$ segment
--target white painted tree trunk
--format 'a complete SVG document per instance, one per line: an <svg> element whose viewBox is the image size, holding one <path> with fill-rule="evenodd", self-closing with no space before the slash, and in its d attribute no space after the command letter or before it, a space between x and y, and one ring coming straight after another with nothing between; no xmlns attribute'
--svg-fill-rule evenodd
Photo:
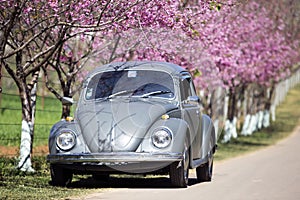
<svg viewBox="0 0 300 200"><path fill-rule="evenodd" d="M21 170L21 171L30 172L35 172L35 171L32 167L31 158L32 146L33 142L34 128L35 115L36 105L36 101L37 83L35 83L31 91L31 102L30 102L32 109L32 115L31 117L32 121L30 122L25 121L27 120L22 120L22 129L21 136L20 153L19 162L17 168Z"/></svg>
<svg viewBox="0 0 300 200"><path fill-rule="evenodd" d="M20 156L18 165L18 169L19 169L22 171L30 172L34 172L34 169L32 168L31 157L31 150L32 138L32 134L33 126L31 122L28 122L24 120L22 120L22 128L21 137L20 152Z"/></svg>
<svg viewBox="0 0 300 200"><path fill-rule="evenodd" d="M222 142L222 143L226 143L230 141L232 137L233 138L237 138L238 135L237 134L236 123L237 125L237 119L235 116L234 119L232 121L228 120L226 120L224 130L224 136Z"/></svg>
<svg viewBox="0 0 300 200"><path fill-rule="evenodd" d="M219 131L219 119L215 119L214 122L214 126L216 135L216 139L215 137L216 141L218 141Z"/></svg>
<svg viewBox="0 0 300 200"><path fill-rule="evenodd" d="M227 117L228 113L228 109L229 97L227 96L225 96L224 103L224 112L223 110L224 114L223 118L224 116L223 120L225 123L226 124Z"/></svg>
<svg viewBox="0 0 300 200"><path fill-rule="evenodd" d="M245 118L244 123L242 130L241 135L247 136L248 135L252 135L254 131L255 132L258 128L258 116L260 115L256 114L253 115L247 114Z"/></svg>
<svg viewBox="0 0 300 200"><path fill-rule="evenodd" d="M255 132L257 129L257 115L255 114L253 115L251 115L250 123L248 128L247 133L248 135L252 135L254 131Z"/></svg>
<svg viewBox="0 0 300 200"><path fill-rule="evenodd" d="M231 124L232 132L231 133L233 138L237 138L238 137L237 130L237 117L234 117L234 118Z"/></svg>
<svg viewBox="0 0 300 200"><path fill-rule="evenodd" d="M248 132L247 132L249 128L251 116L250 114L247 114L244 120L243 126L242 130L241 135L245 135L244 136L248 135Z"/></svg>
<svg viewBox="0 0 300 200"><path fill-rule="evenodd" d="M257 114L257 128L258 130L262 129L263 125L263 121L264 113L263 111L259 111Z"/></svg>
<svg viewBox="0 0 300 200"><path fill-rule="evenodd" d="M231 124L229 120L226 120L224 128L224 133L223 140L220 142L225 143L226 143L230 141L231 137L230 128Z"/></svg>
<svg viewBox="0 0 300 200"><path fill-rule="evenodd" d="M272 119L273 122L276 121L276 106L275 105L271 105L271 109L270 107Z"/></svg>
<svg viewBox="0 0 300 200"><path fill-rule="evenodd" d="M270 114L269 110L264 110L263 115L263 124L262 124L264 128L266 128L270 126Z"/></svg>

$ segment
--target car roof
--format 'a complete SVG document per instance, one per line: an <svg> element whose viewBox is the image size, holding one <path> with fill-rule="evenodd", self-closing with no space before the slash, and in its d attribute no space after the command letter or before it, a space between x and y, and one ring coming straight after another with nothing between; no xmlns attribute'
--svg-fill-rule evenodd
<svg viewBox="0 0 300 200"><path fill-rule="evenodd" d="M88 77L90 77L96 74L107 71L114 71L131 70L135 70L133 69L140 70L150 70L152 69L156 71L164 71L168 73L173 75L182 73L183 72L187 72L187 70L175 64L167 62L153 61L129 61L127 62L115 62L104 65L96 68L89 73Z"/></svg>

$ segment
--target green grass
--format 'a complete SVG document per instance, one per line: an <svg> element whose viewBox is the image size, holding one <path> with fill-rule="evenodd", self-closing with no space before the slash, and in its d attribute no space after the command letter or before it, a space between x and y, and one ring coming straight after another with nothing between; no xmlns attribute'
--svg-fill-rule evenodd
<svg viewBox="0 0 300 200"><path fill-rule="evenodd" d="M29 199L41 199L45 200L52 199L67 199L73 196L80 196L89 193L102 191L101 185L83 184L81 179L86 180L87 176L80 176L76 175L73 180L75 183L72 188L54 187L49 184L50 178L49 167L46 162L44 157L33 157L33 166L36 170L36 173L32 174L26 174L15 169L16 159L14 158L0 158L0 199ZM300 84L295 89L291 90L285 102L280 105L277 110L277 117L276 122L272 123L270 128L255 133L251 136L245 137L241 136L227 144L220 144L218 150L215 155L216 160L222 160L243 154L274 144L291 133L295 126L299 124L300 114L299 110L300 106ZM50 116L54 114L44 114L46 113L37 116L37 122L42 123L51 123L56 120L51 117L59 119L60 113L56 116ZM52 102L45 104L51 106L51 109L60 110L60 106ZM48 136L48 132L42 133L36 131L37 136L38 135ZM11 122L8 118L6 122ZM15 137L19 133L17 130ZM15 102L9 102L13 105ZM109 185L104 187L108 189ZM13 116L9 119L13 120ZM78 182L82 184L78 186Z"/></svg>
<svg viewBox="0 0 300 200"><path fill-rule="evenodd" d="M21 123L22 117L20 100L18 96L5 95L3 94L2 96L0 114L0 146L18 146L20 142L21 128ZM42 104L42 99L38 97L37 102L37 109L36 114L35 125L34 146L43 145L47 145L48 140L48 136L51 128L54 123L60 120L61 112L61 104L57 99L53 98L44 98L44 107ZM13 108L13 110L10 109Z"/></svg>
<svg viewBox="0 0 300 200"><path fill-rule="evenodd" d="M86 190L82 188L74 188L54 187L49 184L49 178L50 176L47 164L46 163L45 157L34 157L33 160L33 167L38 171L33 174L29 174L19 171L15 169L15 159L11 158L0 158L0 199L15 200L21 200L25 199L30 200L34 200L41 199L39 200L56 199L60 199L72 196L82 195L93 191L96 189L90 189ZM75 181L78 180L79 176L75 176Z"/></svg>

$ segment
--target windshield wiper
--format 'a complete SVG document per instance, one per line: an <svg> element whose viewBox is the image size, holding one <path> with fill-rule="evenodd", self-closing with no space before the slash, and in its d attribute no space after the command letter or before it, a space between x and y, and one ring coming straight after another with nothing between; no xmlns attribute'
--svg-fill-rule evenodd
<svg viewBox="0 0 300 200"><path fill-rule="evenodd" d="M151 92L144 94L140 97L145 98L146 98L153 95L160 95L161 94L174 93L170 91L154 91L152 92Z"/></svg>
<svg viewBox="0 0 300 200"><path fill-rule="evenodd" d="M133 93L133 91L131 90L122 90L124 91L120 91L115 93L108 96L107 99L110 99L116 96L123 95L121 94Z"/></svg>

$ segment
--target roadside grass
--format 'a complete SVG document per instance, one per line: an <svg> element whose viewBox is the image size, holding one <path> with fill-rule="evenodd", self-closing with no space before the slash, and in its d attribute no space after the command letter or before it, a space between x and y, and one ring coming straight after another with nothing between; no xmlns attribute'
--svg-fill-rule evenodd
<svg viewBox="0 0 300 200"><path fill-rule="evenodd" d="M96 189L73 188L59 187L54 187L49 184L50 177L49 168L47 165L45 157L33 157L33 166L36 170L36 173L29 173L21 172L15 169L16 160L12 158L6 158L2 157L0 160L0 199L15 200L37 200L64 199L68 199L67 197L82 195L89 193ZM76 175L74 181L78 180Z"/></svg>
<svg viewBox="0 0 300 200"><path fill-rule="evenodd" d="M18 171L15 167L17 162L17 159L13 157L0 157L0 199L14 200L23 199L31 200L32 199L41 199L45 200L56 199L70 199L70 197L82 196L89 193L102 191L108 189L109 185L103 189L97 185L93 186L90 184L80 184L80 186L67 188L61 187L54 187L49 184L50 178L49 166L46 162L45 156L36 156L32 158L33 166L36 171L35 173L30 174ZM285 101L277 109L277 117L276 121L272 123L270 127L255 133L251 136L240 136L237 138L226 144L219 144L219 148L215 155L215 159L218 161L233 157L253 151L273 144L277 142L281 139L287 137L299 123L300 115L300 85L299 85L290 91ZM42 114L41 120L38 116L39 123L53 123L59 119L59 115L54 117L50 112L49 116ZM47 102L47 110L58 110L58 104L49 102L49 105ZM82 182L82 180L87 180L87 176L76 175L73 179L74 182ZM40 132L36 130L36 134L40 137L47 137L49 131L42 133L45 129ZM4 143L7 145L15 145L14 143L10 144ZM8 123L11 120L6 119ZM45 144L45 142L41 142L40 144ZM1 123L3 118L1 116ZM14 115L10 118L12 119Z"/></svg>
<svg viewBox="0 0 300 200"><path fill-rule="evenodd" d="M20 141L21 129L22 114L20 100L18 96L12 95L2 95L1 103L0 118L0 146L19 146ZM37 106L35 121L35 125L34 146L47 145L48 141L48 136L51 128L54 123L60 120L61 110L61 104L57 99L48 97L44 98L44 106L42 105L42 101L41 97L38 97L36 106Z"/></svg>
<svg viewBox="0 0 300 200"><path fill-rule="evenodd" d="M297 85L296 87L290 90L284 102L280 104L277 108L276 113L276 121L271 123L271 126L254 133L253 135L249 136L241 136L239 135L237 139L233 139L228 143L224 144L220 143L218 145L218 149L215 155L215 160L218 161L233 157L257 150L264 147L274 144L280 140L286 137L291 134L295 127L300 124L300 85Z"/></svg>

